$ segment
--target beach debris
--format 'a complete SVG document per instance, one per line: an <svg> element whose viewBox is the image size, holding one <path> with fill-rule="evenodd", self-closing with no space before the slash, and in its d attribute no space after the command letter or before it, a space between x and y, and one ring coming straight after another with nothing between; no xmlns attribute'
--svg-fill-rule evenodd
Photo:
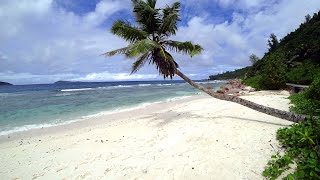
<svg viewBox="0 0 320 180"><path fill-rule="evenodd" d="M101 140L101 144L102 143L105 141Z"/></svg>
<svg viewBox="0 0 320 180"><path fill-rule="evenodd" d="M274 148L272 144L269 145L273 148Z"/></svg>
<svg viewBox="0 0 320 180"><path fill-rule="evenodd" d="M194 167L191 168L194 169Z"/></svg>
<svg viewBox="0 0 320 180"><path fill-rule="evenodd" d="M147 174L148 171L146 170L148 169L144 169L142 172L145 174Z"/></svg>

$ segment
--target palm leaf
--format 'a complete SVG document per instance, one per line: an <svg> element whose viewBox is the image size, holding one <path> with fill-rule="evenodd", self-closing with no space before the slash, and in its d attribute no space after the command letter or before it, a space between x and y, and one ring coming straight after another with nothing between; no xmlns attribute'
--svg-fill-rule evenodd
<svg viewBox="0 0 320 180"><path fill-rule="evenodd" d="M148 34L147 33L143 31L138 29L138 28L131 26L130 23L122 21L123 20L117 20L113 25L111 29L111 31L112 33L121 37L127 41L132 42L139 40L141 40L147 38Z"/></svg>
<svg viewBox="0 0 320 180"><path fill-rule="evenodd" d="M180 6L181 6L179 2L177 2L173 4L172 7L167 6L167 7L163 9L163 14L162 23L160 29L160 34L164 34L167 36L171 35L175 35L178 28L177 29L177 24L179 20L180 22L180 14L179 16Z"/></svg>
<svg viewBox="0 0 320 180"><path fill-rule="evenodd" d="M128 48L126 52L125 53L126 57L131 58L133 58L151 51L155 48L158 48L159 46L159 44L154 41L153 41L149 39L144 39L140 41L138 41L128 46Z"/></svg>
<svg viewBox="0 0 320 180"><path fill-rule="evenodd" d="M146 53L140 56L133 64L131 74L135 73L144 65L147 60L149 60L150 56L150 52L146 52Z"/></svg>
<svg viewBox="0 0 320 180"><path fill-rule="evenodd" d="M167 41L162 42L165 46L166 47L171 50L181 53L187 54L193 57L193 56L201 53L203 49L200 45L195 45L191 42L190 41L184 42L182 42L169 40Z"/></svg>
<svg viewBox="0 0 320 180"><path fill-rule="evenodd" d="M159 72L159 74L162 74L164 78L168 78L169 77L172 79L175 74L176 70L178 67L178 65L174 60L170 53L167 52L164 48L160 47L161 48L156 48L153 52L150 63L151 61L156 67Z"/></svg>
<svg viewBox="0 0 320 180"><path fill-rule="evenodd" d="M126 54L126 53L128 49L128 47L124 47L126 48L122 48L110 51L111 52L107 52L101 55L108 56L110 56L108 57L113 56L117 54Z"/></svg>
<svg viewBox="0 0 320 180"><path fill-rule="evenodd" d="M148 34L152 34L159 29L161 22L159 10L155 8L156 2L156 0L149 0L146 2L142 0L132 0L134 8L133 13L134 13L136 18L136 22L140 25L143 31L148 32Z"/></svg>

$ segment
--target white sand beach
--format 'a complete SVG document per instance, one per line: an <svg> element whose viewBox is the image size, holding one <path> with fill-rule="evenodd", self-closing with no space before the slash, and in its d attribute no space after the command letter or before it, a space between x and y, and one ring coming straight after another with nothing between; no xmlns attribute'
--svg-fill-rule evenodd
<svg viewBox="0 0 320 180"><path fill-rule="evenodd" d="M275 136L277 129L290 125L291 122L270 116L231 102L218 100L205 95L200 95L185 99L164 103L153 104L140 109L108 115L93 117L88 120L67 125L30 131L18 134L14 134L9 137L5 136L0 138L0 179L135 179L259 179L263 179L262 172L271 155L279 148ZM284 110L288 110L289 105L288 92L280 92L263 91L251 93L243 98L272 107Z"/></svg>

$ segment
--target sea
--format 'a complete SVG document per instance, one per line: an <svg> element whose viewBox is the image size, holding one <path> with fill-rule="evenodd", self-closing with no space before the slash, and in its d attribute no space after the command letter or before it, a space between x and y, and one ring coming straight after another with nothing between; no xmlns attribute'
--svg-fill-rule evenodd
<svg viewBox="0 0 320 180"><path fill-rule="evenodd" d="M90 119L90 117L97 116L104 114L112 113L131 110L137 108L144 107L154 103L167 102L201 94L202 92L194 88L183 81L168 80L164 81L132 81L110 82L65 82L50 84L24 85L4 86L0 86L0 136L32 129L42 128L60 125ZM205 86L210 86L217 89L226 82L221 81L197 81Z"/></svg>

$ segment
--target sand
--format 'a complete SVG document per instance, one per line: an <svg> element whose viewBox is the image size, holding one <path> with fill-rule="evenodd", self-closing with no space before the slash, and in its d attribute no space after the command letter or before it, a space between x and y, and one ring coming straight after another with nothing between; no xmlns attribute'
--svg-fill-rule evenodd
<svg viewBox="0 0 320 180"><path fill-rule="evenodd" d="M270 116L250 109L234 103L215 99L205 95L201 95L171 102L154 104L135 110L109 115L94 117L88 120L67 125L31 131L12 135L8 137L0 137L0 179L216 179L263 179L261 174L270 156L278 150L279 146L275 136L277 129L288 126L291 122ZM261 92L251 93L243 98L272 107L288 111L288 92L275 92L265 91Z"/></svg>

